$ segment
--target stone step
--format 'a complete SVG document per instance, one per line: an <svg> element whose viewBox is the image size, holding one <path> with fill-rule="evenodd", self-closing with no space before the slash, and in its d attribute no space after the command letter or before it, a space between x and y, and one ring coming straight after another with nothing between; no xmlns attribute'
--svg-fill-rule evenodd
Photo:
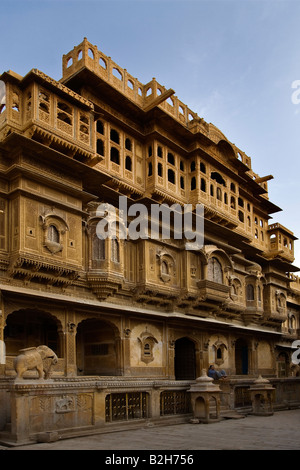
<svg viewBox="0 0 300 470"><path fill-rule="evenodd" d="M224 411L220 413L221 417L224 419L240 419L245 418L245 415L239 413L233 410L227 410L229 411Z"/></svg>

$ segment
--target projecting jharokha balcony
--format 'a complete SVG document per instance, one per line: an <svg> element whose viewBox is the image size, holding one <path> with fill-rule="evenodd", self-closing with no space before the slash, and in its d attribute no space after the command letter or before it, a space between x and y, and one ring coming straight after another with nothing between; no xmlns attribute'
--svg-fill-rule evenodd
<svg viewBox="0 0 300 470"><path fill-rule="evenodd" d="M228 299L229 295L230 287L226 285L209 280L200 280L198 282L199 294L199 298L204 301L220 302L224 302Z"/></svg>
<svg viewBox="0 0 300 470"><path fill-rule="evenodd" d="M56 150L62 151L72 157L76 155L90 160L95 156L92 127L93 123L93 104L73 91L34 68L24 78L10 71L1 76L3 86L4 81L8 80L4 88L4 96L5 104L0 107L0 133L5 137L12 132L16 132L38 141ZM10 82L13 78L15 83Z"/></svg>

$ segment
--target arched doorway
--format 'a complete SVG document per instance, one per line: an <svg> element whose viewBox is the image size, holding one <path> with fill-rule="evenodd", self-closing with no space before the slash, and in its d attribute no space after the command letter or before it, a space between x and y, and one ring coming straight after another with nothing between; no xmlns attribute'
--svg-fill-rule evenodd
<svg viewBox="0 0 300 470"><path fill-rule="evenodd" d="M287 354L284 352L280 352L277 358L277 365L278 377L287 377L288 375L288 365L289 363Z"/></svg>
<svg viewBox="0 0 300 470"><path fill-rule="evenodd" d="M179 338L175 343L175 380L194 380L196 377L196 363L195 346L194 342L187 338Z"/></svg>
<svg viewBox="0 0 300 470"><path fill-rule="evenodd" d="M247 342L243 339L238 339L235 344L235 358L236 374L239 375L247 375L248 373L248 346Z"/></svg>
<svg viewBox="0 0 300 470"><path fill-rule="evenodd" d="M76 338L77 364L78 375L98 375L111 376L120 375L120 344L118 332L116 328L108 322L95 319L89 319L83 321L78 325Z"/></svg>
<svg viewBox="0 0 300 470"><path fill-rule="evenodd" d="M4 340L6 347L6 356L16 356L21 348L36 347L41 345L45 345L52 349L56 353L58 357L61 357L61 345L58 330L60 330L60 324L57 319L47 312L29 309L12 312L6 319L6 325L4 329Z"/></svg>

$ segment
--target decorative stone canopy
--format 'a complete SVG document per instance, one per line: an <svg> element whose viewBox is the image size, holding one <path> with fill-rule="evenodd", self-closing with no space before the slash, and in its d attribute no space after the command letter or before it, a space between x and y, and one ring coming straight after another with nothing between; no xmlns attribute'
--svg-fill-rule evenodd
<svg viewBox="0 0 300 470"><path fill-rule="evenodd" d="M273 415L273 394L274 388L271 384L269 380L265 379L260 374L259 376L250 387L250 391L253 411L253 414L260 416L268 416Z"/></svg>
<svg viewBox="0 0 300 470"><path fill-rule="evenodd" d="M189 390L188 390L191 394L191 400L193 411L194 416L192 422L210 423L220 419L220 386L213 383L213 378L207 376L206 370L204 368L202 371L202 375L196 379L196 383L192 384Z"/></svg>

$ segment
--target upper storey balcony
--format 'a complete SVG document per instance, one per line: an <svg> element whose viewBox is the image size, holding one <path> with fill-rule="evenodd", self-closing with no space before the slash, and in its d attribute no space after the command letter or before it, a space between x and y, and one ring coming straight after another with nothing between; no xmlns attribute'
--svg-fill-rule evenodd
<svg viewBox="0 0 300 470"><path fill-rule="evenodd" d="M294 241L297 239L292 232L277 222L268 226L269 244L268 250L264 253L266 257L272 259L278 257L290 262L294 262Z"/></svg>
<svg viewBox="0 0 300 470"><path fill-rule="evenodd" d="M4 140L10 133L15 132L40 142L71 157L77 157L88 163L95 157L94 144L94 126L93 105L87 100L34 68L24 78L10 71L5 73L0 77L2 85L2 104L0 110L0 140Z"/></svg>

